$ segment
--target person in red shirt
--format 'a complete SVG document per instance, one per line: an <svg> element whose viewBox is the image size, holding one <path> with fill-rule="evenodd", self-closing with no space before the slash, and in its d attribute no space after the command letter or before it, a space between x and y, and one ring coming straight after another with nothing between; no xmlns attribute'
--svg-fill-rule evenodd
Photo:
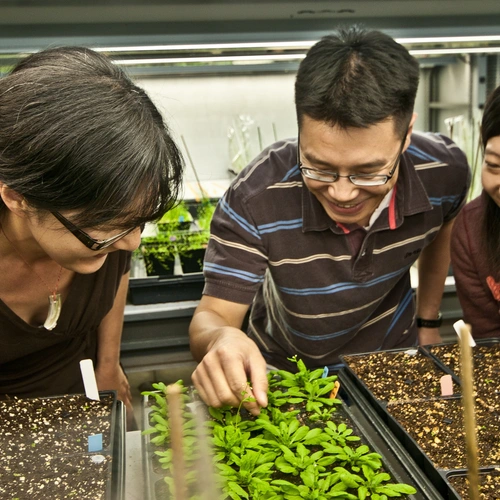
<svg viewBox="0 0 500 500"><path fill-rule="evenodd" d="M466 205L458 217L452 232L451 249L452 266L458 297L463 310L464 321L471 325L472 335L477 338L500 337L500 86L489 95L484 109L481 127L481 138L484 154L481 176L483 188L481 195Z"/></svg>

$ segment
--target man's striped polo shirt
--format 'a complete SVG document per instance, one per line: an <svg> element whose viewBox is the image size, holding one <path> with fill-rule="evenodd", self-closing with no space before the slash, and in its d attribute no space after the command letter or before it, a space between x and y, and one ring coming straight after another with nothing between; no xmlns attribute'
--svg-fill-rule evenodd
<svg viewBox="0 0 500 500"><path fill-rule="evenodd" d="M452 141L438 134L413 134L411 144L402 157L394 197L367 231L359 226L336 225L305 185L297 164L297 140L279 142L269 147L239 174L219 203L212 222L212 233L205 260L205 294L241 304L252 304L248 334L258 345L267 361L277 367L289 367L286 358L296 354L312 367L337 364L339 354L362 352L416 345L417 331L414 321L414 300L410 283L409 269L425 246L432 242L443 223L454 218L464 203L470 180L470 171L464 154Z"/></svg>

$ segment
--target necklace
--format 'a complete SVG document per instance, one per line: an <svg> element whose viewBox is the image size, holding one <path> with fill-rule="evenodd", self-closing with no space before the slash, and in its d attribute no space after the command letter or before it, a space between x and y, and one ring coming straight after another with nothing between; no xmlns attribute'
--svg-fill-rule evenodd
<svg viewBox="0 0 500 500"><path fill-rule="evenodd" d="M58 289L63 269L61 265L55 289L52 291L45 281L25 259L16 247L10 240L0 224L0 232L2 232L6 239L29 269L33 272L49 291L50 294L48 298L49 302L49 309L48 314L43 326L46 330L51 330L55 328L61 313L62 303L61 295L58 291Z"/></svg>

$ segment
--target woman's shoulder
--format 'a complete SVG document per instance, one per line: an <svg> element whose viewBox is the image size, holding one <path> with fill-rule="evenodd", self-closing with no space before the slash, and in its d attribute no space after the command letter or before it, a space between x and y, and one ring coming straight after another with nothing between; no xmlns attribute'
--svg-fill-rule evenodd
<svg viewBox="0 0 500 500"><path fill-rule="evenodd" d="M475 220L477 223L477 217L481 216L485 209L486 203L485 193L483 192L476 198L466 204L461 211L458 216L458 220L463 220L464 222L468 222L471 220Z"/></svg>

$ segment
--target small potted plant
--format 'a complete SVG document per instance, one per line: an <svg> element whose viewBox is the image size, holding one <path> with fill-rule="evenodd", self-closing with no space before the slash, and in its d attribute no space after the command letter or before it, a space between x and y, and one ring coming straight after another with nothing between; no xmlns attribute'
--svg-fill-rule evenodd
<svg viewBox="0 0 500 500"><path fill-rule="evenodd" d="M157 223L157 226L160 233L169 234L176 231L190 230L189 229L193 220L193 218L185 201L181 201L174 207L166 213L163 216Z"/></svg>
<svg viewBox="0 0 500 500"><path fill-rule="evenodd" d="M198 231L189 231L179 236L180 243L178 247L181 266L184 274L194 273L202 271L204 258L210 235L209 230L202 230Z"/></svg>
<svg viewBox="0 0 500 500"><path fill-rule="evenodd" d="M140 247L140 251L144 260L146 271L149 276L158 276L162 277L174 275L175 260L178 252L178 242L179 236L177 232L174 231L170 232L165 232L156 236L146 237L142 238Z"/></svg>

